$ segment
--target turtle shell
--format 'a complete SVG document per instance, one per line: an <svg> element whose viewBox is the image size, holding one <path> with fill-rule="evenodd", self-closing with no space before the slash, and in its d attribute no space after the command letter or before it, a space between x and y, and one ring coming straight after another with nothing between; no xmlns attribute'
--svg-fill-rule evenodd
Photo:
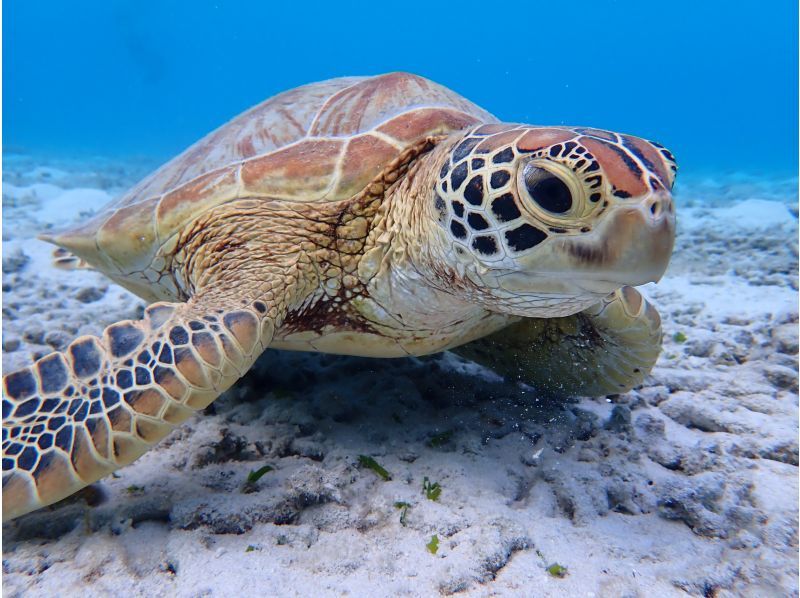
<svg viewBox="0 0 800 598"><path fill-rule="evenodd" d="M449 89L416 75L393 73L379 76L338 78L293 89L268 99L225 124L160 168L85 224L43 239L69 249L94 267L131 287L132 279L159 269L152 262L161 247L196 217L218 205L240 197L307 202L339 201L356 195L408 146L429 135L447 133L479 123L498 122L494 117ZM143 278L135 285L138 295L147 284Z"/></svg>

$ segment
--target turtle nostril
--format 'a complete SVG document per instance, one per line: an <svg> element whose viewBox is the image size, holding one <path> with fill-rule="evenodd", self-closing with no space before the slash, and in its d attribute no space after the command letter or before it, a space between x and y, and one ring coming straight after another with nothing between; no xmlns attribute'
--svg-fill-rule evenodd
<svg viewBox="0 0 800 598"><path fill-rule="evenodd" d="M651 198L648 202L648 208L653 218L657 220L663 217L667 217L675 211L670 197L657 197Z"/></svg>
<svg viewBox="0 0 800 598"><path fill-rule="evenodd" d="M649 208L650 213L652 214L654 218L658 219L662 212L662 203L660 199L655 199L651 201Z"/></svg>

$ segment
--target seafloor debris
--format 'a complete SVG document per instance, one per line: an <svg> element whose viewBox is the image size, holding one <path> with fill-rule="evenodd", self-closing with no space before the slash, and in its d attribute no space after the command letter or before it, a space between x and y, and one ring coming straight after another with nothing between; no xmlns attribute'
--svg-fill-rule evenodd
<svg viewBox="0 0 800 598"><path fill-rule="evenodd" d="M65 595L133 588L143 595L161 595L165 583L178 595L221 595L230 590L231 570L242 580L269 580L271 593L283 595L298 587L328 587L332 593L356 593L354 580L380 579L390 594L446 594L476 590L515 595L523 588L557 587L564 594L618 595L726 592L789 596L797 588L797 218L785 207L796 200L731 202L733 184L687 209L691 185L679 199L680 224L675 255L665 279L642 290L658 305L664 319L665 352L641 388L605 399L554 401L448 355L416 359L378 360L271 351L206 414L191 419L151 452L98 484L97 500L75 499L24 517L4 527L4 590L10 595ZM41 197L32 197L30 188L47 171L50 185L118 188L129 182L125 170L101 172L96 165L77 170L8 172L14 184L4 187L4 256L26 255L26 265L3 264L3 366L10 371L82 334L97 334L107 322L136 317L142 302L94 272L50 269L50 248L32 238L47 226ZM755 179L746 184L764 198L797 188ZM261 472L267 462L272 467L246 494L240 491L251 473ZM557 580L546 568L557 564L570 572ZM383 484L384 475L353 455L363 455L393 479ZM68 221L79 206L64 206L59 217ZM423 546L438 537L436 559Z"/></svg>

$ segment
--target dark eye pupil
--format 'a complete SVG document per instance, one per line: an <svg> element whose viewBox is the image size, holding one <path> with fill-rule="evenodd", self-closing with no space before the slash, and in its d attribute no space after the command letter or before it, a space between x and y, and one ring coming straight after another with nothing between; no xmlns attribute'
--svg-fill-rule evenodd
<svg viewBox="0 0 800 598"><path fill-rule="evenodd" d="M568 186L559 178L545 169L529 165L525 170L524 177L526 187L530 195L541 207L550 212L560 214L567 212L572 206L572 197Z"/></svg>

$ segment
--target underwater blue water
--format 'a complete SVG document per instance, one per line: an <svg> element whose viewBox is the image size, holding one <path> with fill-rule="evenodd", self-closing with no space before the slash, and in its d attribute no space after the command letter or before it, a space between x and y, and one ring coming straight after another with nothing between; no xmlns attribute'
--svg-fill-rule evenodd
<svg viewBox="0 0 800 598"><path fill-rule="evenodd" d="M797 3L791 0L769 2L678 0L667 2L618 1L438 2L367 3L310 1L294 3L229 1L7 0L3 3L3 147L60 154L139 155L167 158L243 110L273 94L298 85L336 76L407 70L426 76L454 89L505 120L544 124L589 125L636 134L665 143L677 156L683 173L743 171L785 175L797 169Z"/></svg>

